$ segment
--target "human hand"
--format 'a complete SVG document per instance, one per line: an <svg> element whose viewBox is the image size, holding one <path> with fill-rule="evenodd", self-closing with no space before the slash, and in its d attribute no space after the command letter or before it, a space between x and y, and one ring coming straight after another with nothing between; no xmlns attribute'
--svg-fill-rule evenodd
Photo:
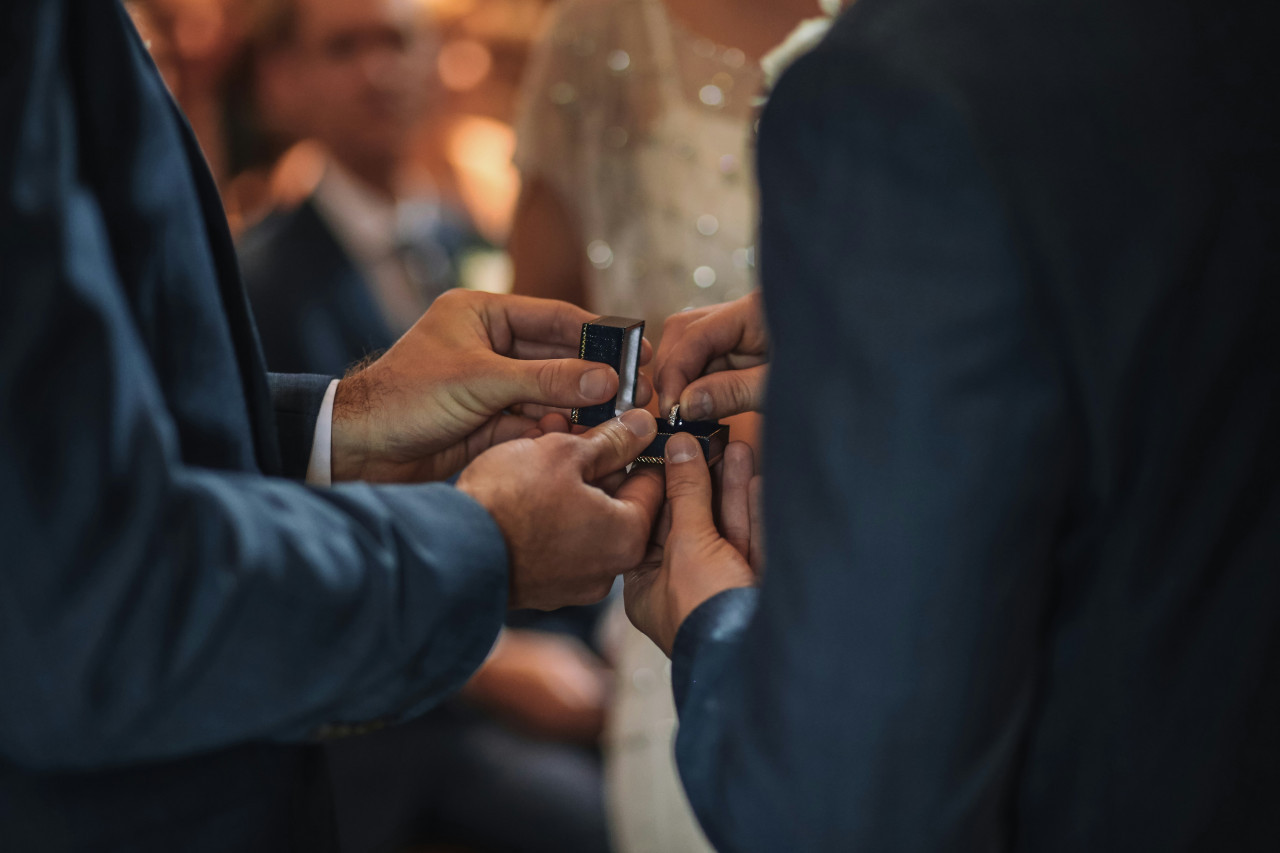
<svg viewBox="0 0 1280 853"><path fill-rule="evenodd" d="M768 337L763 315L760 295L758 291L732 302L674 314L666 320L654 370L655 382L659 395L659 412L665 414L678 402L681 417L687 420L716 420L745 411L757 411L762 407L768 359Z"/></svg>
<svg viewBox="0 0 1280 853"><path fill-rule="evenodd" d="M464 689L464 694L473 701L536 735L555 740L585 743L597 742L602 731L610 698L611 677L609 669L579 641L571 637L535 630L507 629L502 633L489 658Z"/></svg>
<svg viewBox="0 0 1280 853"><path fill-rule="evenodd" d="M707 599L727 589L753 585L763 568L762 520L760 516L760 478L754 475L754 454L749 446L741 442L731 443L724 454L719 505L719 528L713 513L712 476L695 439L679 433L667 442L665 469L668 518L664 515L644 564L625 574L624 601L628 618L668 655L683 620Z"/></svg>
<svg viewBox="0 0 1280 853"><path fill-rule="evenodd" d="M658 427L651 413L635 408L580 435L558 432L510 441L484 453L464 469L456 485L490 511L505 537L510 559L510 607L552 609L565 605L592 603L606 596L616 575L640 563L662 500L661 478L648 470L626 477L622 472L654 438Z"/></svg>
<svg viewBox="0 0 1280 853"><path fill-rule="evenodd" d="M449 477L493 445L522 436L535 426L535 419L550 412L605 402L617 394L618 376L609 366L577 359L582 325L595 315L563 302L453 290L441 295L413 328L377 361L339 382L334 404L332 465L334 479L403 482L437 480ZM643 380L637 387L637 404L646 404L652 388ZM646 343L640 361L647 363L653 350Z"/></svg>

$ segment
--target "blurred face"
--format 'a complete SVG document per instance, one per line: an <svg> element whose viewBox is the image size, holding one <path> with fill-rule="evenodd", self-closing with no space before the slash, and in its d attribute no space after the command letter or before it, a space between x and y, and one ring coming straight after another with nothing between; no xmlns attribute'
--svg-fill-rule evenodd
<svg viewBox="0 0 1280 853"><path fill-rule="evenodd" d="M294 99L305 130L327 144L339 158L366 162L398 159L420 114L426 94L431 64L432 44L414 0L298 0L297 38L289 63L293 65Z"/></svg>

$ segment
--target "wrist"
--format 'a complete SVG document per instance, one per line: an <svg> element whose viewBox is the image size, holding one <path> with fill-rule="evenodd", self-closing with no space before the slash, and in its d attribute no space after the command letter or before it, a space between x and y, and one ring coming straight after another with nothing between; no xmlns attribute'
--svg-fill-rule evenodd
<svg viewBox="0 0 1280 853"><path fill-rule="evenodd" d="M495 484L491 477L477 476L470 467L464 468L454 484L457 490L467 495L489 513L500 533L507 551L509 563L508 588L508 609L521 609L524 605L517 588L514 569L516 562L515 546L518 541L522 541L519 535L513 535L515 520L509 517L494 488Z"/></svg>
<svg viewBox="0 0 1280 853"><path fill-rule="evenodd" d="M735 587L725 586L719 588L700 588L697 593L693 593L675 596L671 606L665 615L665 623L661 628L658 636L651 638L670 659L672 655L676 639L681 629L690 616L704 603L717 595Z"/></svg>
<svg viewBox="0 0 1280 853"><path fill-rule="evenodd" d="M693 564L703 566L705 571L682 573L681 582L673 585L667 617L668 621L661 645L669 654L679 632L690 616L708 601L730 590L755 587L756 578L736 550L721 540Z"/></svg>
<svg viewBox="0 0 1280 853"><path fill-rule="evenodd" d="M368 471L370 463L368 424L373 415L374 407L368 382L360 372L340 380L335 392L333 409L331 462L332 480L336 482L368 479Z"/></svg>

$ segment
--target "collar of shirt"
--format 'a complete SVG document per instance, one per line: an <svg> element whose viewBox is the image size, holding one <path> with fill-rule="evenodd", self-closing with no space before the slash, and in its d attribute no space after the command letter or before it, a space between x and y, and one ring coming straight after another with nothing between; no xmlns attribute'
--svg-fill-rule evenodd
<svg viewBox="0 0 1280 853"><path fill-rule="evenodd" d="M332 161L328 165L314 193L315 203L339 240L357 261L368 268L374 266L395 252L400 228L400 204L380 193Z"/></svg>
<svg viewBox="0 0 1280 853"><path fill-rule="evenodd" d="M432 196L432 187L419 176L414 185L417 191L403 198L390 199L331 160L314 192L314 199L322 215L334 230L343 246L364 266L373 266L394 254L399 247L428 239L442 222L442 212L439 202Z"/></svg>

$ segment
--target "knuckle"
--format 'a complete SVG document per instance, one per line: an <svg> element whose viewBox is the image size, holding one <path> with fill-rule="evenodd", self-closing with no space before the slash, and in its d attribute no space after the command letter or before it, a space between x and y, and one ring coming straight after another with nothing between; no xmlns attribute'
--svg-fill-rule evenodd
<svg viewBox="0 0 1280 853"><path fill-rule="evenodd" d="M540 363L535 370L535 377L538 387L545 390L557 389L564 371L560 361L549 360Z"/></svg>
<svg viewBox="0 0 1280 853"><path fill-rule="evenodd" d="M735 374L730 374L733 378L729 387L730 393L735 404L741 408L749 407L752 403L754 398L754 390L753 383L745 377Z"/></svg>
<svg viewBox="0 0 1280 853"><path fill-rule="evenodd" d="M667 316L663 324L663 333L664 337L671 332L676 332L685 327L690 322L690 318L686 313L683 312Z"/></svg>
<svg viewBox="0 0 1280 853"><path fill-rule="evenodd" d="M553 433L542 436L539 440L550 453L558 455L563 454L567 454L573 451L579 443L573 435L566 433Z"/></svg>
<svg viewBox="0 0 1280 853"><path fill-rule="evenodd" d="M631 434L621 422L615 418L601 427L600 435L603 446L602 453L607 456L625 454L629 446L629 438Z"/></svg>
<svg viewBox="0 0 1280 853"><path fill-rule="evenodd" d="M555 448L556 452L562 453L570 459L579 462L590 455L590 444L589 437L585 435L577 435L570 433L559 433L552 437L558 440Z"/></svg>
<svg viewBox="0 0 1280 853"><path fill-rule="evenodd" d="M587 435L570 436L572 443L566 445L563 451L579 468L586 468L598 454L596 441L589 433Z"/></svg>
<svg viewBox="0 0 1280 853"><path fill-rule="evenodd" d="M475 304L474 297L478 294L461 288L453 288L442 293L434 300L434 304L438 304L445 308L454 308L471 304Z"/></svg>
<svg viewBox="0 0 1280 853"><path fill-rule="evenodd" d="M702 498L704 491L701 484L691 478L685 477L677 477L673 478L668 475L667 494L669 499L675 501L687 501Z"/></svg>

